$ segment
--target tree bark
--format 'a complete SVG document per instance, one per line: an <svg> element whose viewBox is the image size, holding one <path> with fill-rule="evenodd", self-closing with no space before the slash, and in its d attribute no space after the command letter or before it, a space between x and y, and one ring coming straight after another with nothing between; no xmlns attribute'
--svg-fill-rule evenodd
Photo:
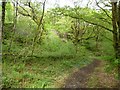
<svg viewBox="0 0 120 90"><path fill-rule="evenodd" d="M113 45L115 53L116 58L118 58L119 57L118 52L118 37L117 24L117 2L112 2L112 18L113 32Z"/></svg>
<svg viewBox="0 0 120 90"><path fill-rule="evenodd" d="M118 9L118 33L119 31L118 35L119 34L118 38L119 36L118 44L119 48L118 49L118 54L119 56L118 57L120 58L120 2L119 0Z"/></svg>
<svg viewBox="0 0 120 90"><path fill-rule="evenodd" d="M2 33L4 31L4 27L5 17L5 8L6 4L5 0L2 0Z"/></svg>
<svg viewBox="0 0 120 90"><path fill-rule="evenodd" d="M120 2L119 0L118 9L118 28L119 36L118 47L119 45L118 50L118 59L119 57L118 66L118 73L119 71L118 76L120 80L120 64L119 66L120 62ZM119 85L120 87L120 83L119 81Z"/></svg>

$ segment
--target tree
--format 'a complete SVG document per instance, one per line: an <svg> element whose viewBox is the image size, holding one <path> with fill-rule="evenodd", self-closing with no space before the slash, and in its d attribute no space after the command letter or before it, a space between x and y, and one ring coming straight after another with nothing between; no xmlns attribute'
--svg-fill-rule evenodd
<svg viewBox="0 0 120 90"><path fill-rule="evenodd" d="M112 4L112 19L113 33L113 41L114 47L116 58L120 58L120 1L119 1L119 5L117 5L118 2L111 2Z"/></svg>
<svg viewBox="0 0 120 90"><path fill-rule="evenodd" d="M5 10L6 4L6 0L2 0L2 33L4 31L4 27L5 19Z"/></svg>
<svg viewBox="0 0 120 90"><path fill-rule="evenodd" d="M32 50L32 56L34 54L34 50L36 43L41 41L44 29L43 20L44 15L45 11L45 6L46 0L43 1L45 2L35 2L33 3L29 1L25 2L20 3L22 2L18 2L18 6L19 4L18 9L18 13L24 16L30 17L36 24L37 25L36 29L37 27L35 34L34 38L33 36ZM42 5L42 11L40 10L41 8Z"/></svg>
<svg viewBox="0 0 120 90"><path fill-rule="evenodd" d="M35 46L35 44L38 38L38 40L40 40L43 32L43 30L40 30L40 28L42 24L43 19L45 10L45 6L46 0L43 2L43 8L42 15L39 21L37 29L38 30L38 34L37 32L33 40L33 45L32 49L33 47L32 51L32 55L33 55Z"/></svg>
<svg viewBox="0 0 120 90"><path fill-rule="evenodd" d="M96 4L99 8L99 10L97 11L92 9L86 8L82 8L78 7L72 8L66 7L68 8L60 8L56 9L58 10L58 13L59 11L61 15L68 16L72 18L82 20L86 22L87 23L100 27L107 31L111 32L113 36L113 45L114 43L113 47L115 52L115 56L116 58L120 58L120 0L118 3L117 0L116 1L116 2L113 0L115 2L111 2L112 6L109 5L109 8L112 8L112 12L110 11L111 9L106 9L100 6L98 1L96 0ZM102 2L107 8L108 4L107 6L106 4Z"/></svg>

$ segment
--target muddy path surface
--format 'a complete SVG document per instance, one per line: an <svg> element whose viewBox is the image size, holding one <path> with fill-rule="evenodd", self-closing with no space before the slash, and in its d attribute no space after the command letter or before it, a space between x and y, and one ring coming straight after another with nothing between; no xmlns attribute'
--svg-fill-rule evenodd
<svg viewBox="0 0 120 90"><path fill-rule="evenodd" d="M100 68L100 70L96 72L99 74L97 75L98 76L94 75L96 76L94 77L100 76L98 75L104 72L101 72L101 69L103 67L103 63L105 63L101 60L94 59L93 62L86 66L80 69L79 69L71 74L70 76L66 78L63 86L61 87L66 88L89 88L88 83L90 81L91 75L92 77L95 71L96 73L95 69L96 71L96 68ZM108 81L111 77L111 75L109 79L108 75L104 76L106 77L103 76L103 79L107 77ZM103 82L105 81L104 79ZM101 87L103 88L102 85ZM100 82L102 82L101 80ZM96 83L95 81L94 83Z"/></svg>

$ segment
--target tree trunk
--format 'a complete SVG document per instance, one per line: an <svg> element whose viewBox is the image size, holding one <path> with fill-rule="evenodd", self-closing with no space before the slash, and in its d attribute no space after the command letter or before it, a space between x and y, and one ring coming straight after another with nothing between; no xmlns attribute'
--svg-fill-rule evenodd
<svg viewBox="0 0 120 90"><path fill-rule="evenodd" d="M2 0L2 33L4 31L4 27L5 17L5 8L6 4L5 0Z"/></svg>
<svg viewBox="0 0 120 90"><path fill-rule="evenodd" d="M36 33L35 37L33 39L32 51L31 55L32 54L31 56L33 56L36 42L38 38L39 34L40 35L39 39L41 39L42 35L43 30L42 32L40 29L40 28L43 22L43 19L45 11L45 6L46 0L45 0L43 4L43 8L42 15L38 24L37 29L38 33Z"/></svg>
<svg viewBox="0 0 120 90"><path fill-rule="evenodd" d="M118 59L119 57L118 66L118 72L120 72L120 64L119 66L120 62L120 2L119 0L118 9L118 33L119 31L118 35L119 34L118 38L119 36L118 47L119 45L118 52ZM120 73L118 73L119 81L120 79ZM120 82L119 85L120 87Z"/></svg>
<svg viewBox="0 0 120 90"><path fill-rule="evenodd" d="M117 2L112 2L112 18L113 32L113 44L116 58L120 57L119 56L118 51L118 37L117 24Z"/></svg>
<svg viewBox="0 0 120 90"><path fill-rule="evenodd" d="M119 48L118 49L118 54L120 59L120 2L119 0L118 11L118 30L119 34L118 32L119 36L117 37L119 37L118 44Z"/></svg>

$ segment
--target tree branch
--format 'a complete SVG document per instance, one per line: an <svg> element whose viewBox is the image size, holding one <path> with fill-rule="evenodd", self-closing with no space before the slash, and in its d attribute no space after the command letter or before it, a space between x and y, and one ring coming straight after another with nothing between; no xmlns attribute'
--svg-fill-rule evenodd
<svg viewBox="0 0 120 90"><path fill-rule="evenodd" d="M97 0L94 1L96 1L96 5L102 10L103 10L108 17L112 20L112 16L111 18L108 13L107 13L105 9L104 9L98 4Z"/></svg>
<svg viewBox="0 0 120 90"><path fill-rule="evenodd" d="M106 21L108 20L102 17L101 18L97 18L99 19L111 25L112 25L112 23L108 21Z"/></svg>
<svg viewBox="0 0 120 90"><path fill-rule="evenodd" d="M42 31L40 29L39 31L41 24L42 26L42 21L44 16L45 8L45 4L46 0L45 0L43 4L43 8L42 15L38 24L38 26L37 30L39 30L38 32L38 34L37 32L33 40L32 55L33 55L35 46L35 43L40 33L40 38L38 39L41 39L42 33Z"/></svg>
<svg viewBox="0 0 120 90"><path fill-rule="evenodd" d="M114 31L106 27L99 24L88 21L83 18L79 18L86 22L91 24L96 25L107 30L111 32L112 32Z"/></svg>
<svg viewBox="0 0 120 90"><path fill-rule="evenodd" d="M113 40L109 38L104 35L100 35L102 36L112 42L113 42Z"/></svg>
<svg viewBox="0 0 120 90"><path fill-rule="evenodd" d="M33 16L31 14L30 15L28 11L19 4L19 7L23 9L22 10L26 13L24 13L18 9L18 12L24 16L28 16L29 17L38 25L37 18L35 14L35 12ZM25 5L26 5L26 4L25 3ZM33 12L32 11L32 13L33 13Z"/></svg>
<svg viewBox="0 0 120 90"><path fill-rule="evenodd" d="M84 21L93 25L96 25L102 28L104 28L104 29L113 33L113 30L110 29L102 25L89 21L85 20L84 18L71 15L66 14L64 13L60 13L63 14L65 16L72 17L70 18L80 19Z"/></svg>

